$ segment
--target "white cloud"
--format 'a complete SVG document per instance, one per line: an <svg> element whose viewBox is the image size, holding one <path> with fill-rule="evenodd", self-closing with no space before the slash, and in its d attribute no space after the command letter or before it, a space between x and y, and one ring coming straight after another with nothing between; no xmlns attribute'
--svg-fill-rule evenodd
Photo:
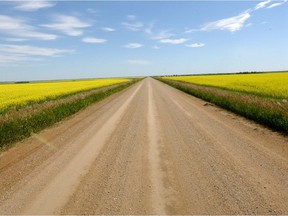
<svg viewBox="0 0 288 216"><path fill-rule="evenodd" d="M0 54L0 66L7 66L12 67L10 66L15 66L20 62L37 61L41 59L37 58L31 57L24 56L26 55L14 54Z"/></svg>
<svg viewBox="0 0 288 216"><path fill-rule="evenodd" d="M205 44L203 43L192 43L194 44L190 44L186 45L187 47L194 48L199 48L205 46Z"/></svg>
<svg viewBox="0 0 288 216"><path fill-rule="evenodd" d="M34 0L32 1L20 1L16 3L18 4L15 8L16 10L27 11L35 11L41 9L52 7L56 4L46 0Z"/></svg>
<svg viewBox="0 0 288 216"><path fill-rule="evenodd" d="M247 27L252 25L252 23L250 24L245 25L245 23L251 16L251 14L260 9L264 8L268 8L268 9L279 6L283 4L288 1L288 0L283 0L282 2L274 3L267 7L268 4L272 2L271 0L266 0L259 3L253 8L251 8L236 16L231 17L211 22L207 23L203 25L198 29L194 29L186 30L185 33L191 33L199 31L203 31L222 30L227 30L231 32L233 32L237 31L241 29L245 26Z"/></svg>
<svg viewBox="0 0 288 216"><path fill-rule="evenodd" d="M287 0L284 0L284 1L276 3L274 3L267 7L269 9L279 6L287 2Z"/></svg>
<svg viewBox="0 0 288 216"><path fill-rule="evenodd" d="M256 5L254 9L255 10L257 10L263 8L268 4L272 1L271 0L268 0L261 2Z"/></svg>
<svg viewBox="0 0 288 216"><path fill-rule="evenodd" d="M44 40L54 40L58 38L58 36L57 35L44 33L33 31L29 31L25 32L22 32L22 35L18 35L20 36L29 38L33 39Z"/></svg>
<svg viewBox="0 0 288 216"><path fill-rule="evenodd" d="M181 39L164 39L160 40L161 43L174 44L181 44L186 42L190 39L183 38L179 38Z"/></svg>
<svg viewBox="0 0 288 216"><path fill-rule="evenodd" d="M150 23L144 30L145 33L153 40L159 40L168 38L173 36L173 34L169 32L171 31L169 30L154 30L154 23Z"/></svg>
<svg viewBox="0 0 288 216"><path fill-rule="evenodd" d="M20 42L27 41L27 39L21 38L6 38L5 41L14 42Z"/></svg>
<svg viewBox="0 0 288 216"><path fill-rule="evenodd" d="M202 31L199 29L187 29L183 32L186 34L192 33L195 32Z"/></svg>
<svg viewBox="0 0 288 216"><path fill-rule="evenodd" d="M153 34L151 38L155 40L160 40L169 38L175 35L169 32L171 31L167 30L163 30L161 31L160 31L156 33Z"/></svg>
<svg viewBox="0 0 288 216"><path fill-rule="evenodd" d="M250 17L251 16L249 12L245 12L238 15L236 16L223 19L207 23L202 26L200 30L203 31L222 30L227 30L231 32L234 32L241 29L244 25L244 24Z"/></svg>
<svg viewBox="0 0 288 216"><path fill-rule="evenodd" d="M140 31L143 26L144 26L143 23L139 22L129 22L131 23L127 22L122 22L121 24L127 29L133 31Z"/></svg>
<svg viewBox="0 0 288 216"><path fill-rule="evenodd" d="M143 47L143 45L139 43L131 43L127 44L123 47L127 48L134 49Z"/></svg>
<svg viewBox="0 0 288 216"><path fill-rule="evenodd" d="M108 41L106 39L98 38L90 37L86 37L82 39L83 42L88 43L104 43Z"/></svg>
<svg viewBox="0 0 288 216"><path fill-rule="evenodd" d="M151 62L144 60L128 60L127 62L128 64L137 65L146 65L151 64Z"/></svg>
<svg viewBox="0 0 288 216"><path fill-rule="evenodd" d="M20 62L35 61L42 60L38 57L58 57L64 54L70 54L74 52L74 50L57 49L53 48L35 47L36 46L20 45L0 44L0 65L12 66L15 65Z"/></svg>
<svg viewBox="0 0 288 216"><path fill-rule="evenodd" d="M25 20L3 15L0 15L0 32L4 34L11 35L27 39L47 40L55 40L58 36L54 34L50 34L37 31L38 30L34 27L28 24Z"/></svg>
<svg viewBox="0 0 288 216"><path fill-rule="evenodd" d="M103 27L102 30L108 32L112 32L116 31L116 29L108 27Z"/></svg>
<svg viewBox="0 0 288 216"><path fill-rule="evenodd" d="M41 25L44 27L54 30L59 31L70 36L79 36L83 34L83 28L91 27L92 25L86 22L84 22L80 20L76 17L65 15L58 15L54 17L54 23L47 24Z"/></svg>
<svg viewBox="0 0 288 216"><path fill-rule="evenodd" d="M15 45L3 44L1 45L0 46L0 53L12 53L26 55L31 55L51 57L59 56L62 54L68 53L72 53L75 51L71 50L65 50L61 49L49 48L38 47L26 45Z"/></svg>

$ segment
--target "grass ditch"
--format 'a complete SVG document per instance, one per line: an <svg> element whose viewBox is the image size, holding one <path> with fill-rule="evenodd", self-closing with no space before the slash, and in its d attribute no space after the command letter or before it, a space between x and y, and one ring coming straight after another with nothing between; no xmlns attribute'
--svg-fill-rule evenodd
<svg viewBox="0 0 288 216"><path fill-rule="evenodd" d="M288 135L288 104L287 100L282 100L259 97L254 95L247 94L236 92L229 91L213 87L209 87L187 83L179 81L174 81L156 77L156 79L171 86L189 94L197 97L226 109L261 124L266 126L276 131L282 132L284 134Z"/></svg>
<svg viewBox="0 0 288 216"><path fill-rule="evenodd" d="M7 149L17 142L29 137L32 133L36 133L70 116L92 104L99 101L104 99L113 94L121 91L129 87L139 81L141 79L135 79L130 82L114 85L109 88L100 89L95 92L89 93L90 91L83 97L83 93L79 98L77 95L73 95L74 98L66 100L62 102L57 103L57 101L52 105L45 107L42 109L38 109L34 112L29 112L28 114L14 118L13 117L0 121L0 150L2 151Z"/></svg>

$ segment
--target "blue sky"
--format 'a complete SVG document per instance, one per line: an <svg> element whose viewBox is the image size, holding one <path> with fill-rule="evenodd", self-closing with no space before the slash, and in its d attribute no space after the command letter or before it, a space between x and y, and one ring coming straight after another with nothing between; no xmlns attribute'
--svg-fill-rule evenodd
<svg viewBox="0 0 288 216"><path fill-rule="evenodd" d="M50 1L46 0L38 1L8 1L0 1L0 81L41 80L136 76L179 74L223 73L249 71L267 71L288 70L288 0L272 1L167 1Z"/></svg>

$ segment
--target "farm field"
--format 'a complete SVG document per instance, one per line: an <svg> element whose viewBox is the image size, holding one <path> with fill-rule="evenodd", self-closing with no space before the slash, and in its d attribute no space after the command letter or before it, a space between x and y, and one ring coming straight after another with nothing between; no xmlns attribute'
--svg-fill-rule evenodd
<svg viewBox="0 0 288 216"><path fill-rule="evenodd" d="M55 99L69 95L90 90L98 88L112 85L130 81L132 79L124 78L117 78L113 79L104 79L69 81L45 82L10 84L0 84L0 114L10 109L23 107L27 105Z"/></svg>
<svg viewBox="0 0 288 216"><path fill-rule="evenodd" d="M252 94L260 96L282 99L288 99L288 72L280 72L278 73L270 73L248 74L242 74L220 75L207 75L203 76L199 75L189 76L183 76L163 77L166 79L186 82L200 85L216 87L229 90Z"/></svg>

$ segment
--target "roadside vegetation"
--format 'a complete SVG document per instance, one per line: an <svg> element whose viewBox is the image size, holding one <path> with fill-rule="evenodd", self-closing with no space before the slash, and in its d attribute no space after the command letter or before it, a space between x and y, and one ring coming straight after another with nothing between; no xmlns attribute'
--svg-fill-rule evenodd
<svg viewBox="0 0 288 216"><path fill-rule="evenodd" d="M218 75L194 76L182 76L160 77L157 79L167 84L194 96L198 97L212 103L241 115L278 131L288 134L288 87L287 83L288 77L288 73L272 73L250 74Z"/></svg>
<svg viewBox="0 0 288 216"><path fill-rule="evenodd" d="M182 76L164 77L167 79L186 82L200 85L204 86L215 87L222 89L229 90L242 93L265 97L265 98L282 99L288 99L288 86L287 82L288 78L288 72L281 72L277 73L268 73L234 74L212 75L202 75Z"/></svg>
<svg viewBox="0 0 288 216"><path fill-rule="evenodd" d="M19 92L22 98L19 103L15 103L16 100L11 100L13 101L12 105L8 106L9 110L3 108L0 117L0 150L6 149L16 142L28 137L32 134L37 132L58 122L94 103L103 99L130 86L140 79L109 79L100 79L98 80L66 82L22 84L20 85L26 85L26 88L20 87L19 91L25 91L28 96L29 100L25 100L25 97ZM18 91L12 91L12 93L6 90L7 98L13 95L15 99ZM3 87L11 88L10 85L14 87L21 84L3 84L1 86L3 92ZM58 92L54 90L52 86L59 90L63 94L58 94ZM37 95L36 100L31 100L33 97L33 93ZM36 90L35 85L39 85L39 91ZM58 89L64 86L63 91ZM94 82L94 86L90 84ZM1 103L3 100L1 97Z"/></svg>

